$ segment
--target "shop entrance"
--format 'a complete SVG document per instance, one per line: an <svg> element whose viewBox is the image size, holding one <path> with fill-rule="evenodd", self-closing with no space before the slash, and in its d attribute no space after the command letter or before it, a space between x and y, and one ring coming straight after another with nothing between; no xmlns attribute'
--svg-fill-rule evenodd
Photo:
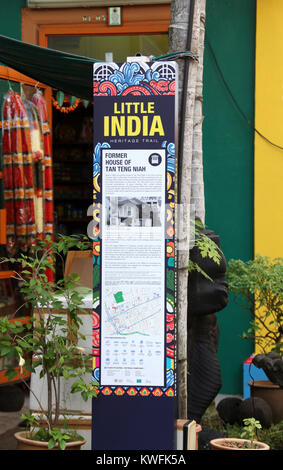
<svg viewBox="0 0 283 470"><path fill-rule="evenodd" d="M53 123L53 165L54 199L55 232L67 235L87 233L87 225L91 217L87 215L89 206L92 204L92 156L93 148L92 141L93 131L92 104L76 99L72 105L72 99L67 95L61 107L56 100L56 90L53 90Z"/></svg>
<svg viewBox="0 0 283 470"><path fill-rule="evenodd" d="M61 107L56 99L59 90L53 90L53 158L54 180L54 201L56 232L64 234L86 233L90 217L88 210L92 203L92 151L93 133L92 104L73 97L66 96ZM48 47L66 52L94 58L103 61L124 62L127 56L134 56L138 54L159 56L167 51L168 41L167 34L128 35L82 36L58 35L48 36ZM63 102L63 96L59 94Z"/></svg>
<svg viewBox="0 0 283 470"><path fill-rule="evenodd" d="M168 52L168 39L169 9L168 5L151 5L146 7L134 6L121 8L121 14L122 22L120 26L109 26L108 21L108 8L83 9L82 24L77 24L81 9L72 10L58 10L52 15L51 11L45 13L47 25L45 24L44 13L30 12L29 21L33 13L33 22L39 24L39 45L69 53L88 57L107 62L124 62L128 56L143 55L156 57ZM57 99L59 90L52 90L53 167L54 175L54 201L55 233L72 234L82 233L86 234L88 225L91 220L88 210L92 203L92 144L93 140L92 103L64 95L64 102L60 106ZM23 15L23 33L28 29ZM64 12L66 24L63 23ZM58 24L61 18L62 24Z"/></svg>

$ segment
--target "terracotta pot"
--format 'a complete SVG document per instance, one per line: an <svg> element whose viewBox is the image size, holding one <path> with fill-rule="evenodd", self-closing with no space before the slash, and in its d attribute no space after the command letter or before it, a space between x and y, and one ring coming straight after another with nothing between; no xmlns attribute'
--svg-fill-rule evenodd
<svg viewBox="0 0 283 470"><path fill-rule="evenodd" d="M17 449L15 450L49 450L48 447L48 443L46 442L35 441L27 438L27 434L26 431L22 431L14 434L14 436L17 441ZM66 445L66 450L80 450L81 446L85 444L86 442L87 441L84 440L80 441L68 442ZM57 445L52 450L59 450Z"/></svg>
<svg viewBox="0 0 283 470"><path fill-rule="evenodd" d="M199 434L202 430L202 428L200 424L196 424L196 449L194 450L198 450L198 440Z"/></svg>
<svg viewBox="0 0 283 470"><path fill-rule="evenodd" d="M271 408L272 412L272 419L274 424L275 424L283 420L283 388L267 380L261 380L255 381L248 382L251 392L251 397L258 397L264 399L268 403Z"/></svg>
<svg viewBox="0 0 283 470"><path fill-rule="evenodd" d="M242 443L246 442L250 442L249 440L237 438L218 438L210 441L210 445L212 450L270 450L270 448L267 444L257 441L253 441L260 447L255 449L249 448L230 447L224 444L226 443L233 442Z"/></svg>

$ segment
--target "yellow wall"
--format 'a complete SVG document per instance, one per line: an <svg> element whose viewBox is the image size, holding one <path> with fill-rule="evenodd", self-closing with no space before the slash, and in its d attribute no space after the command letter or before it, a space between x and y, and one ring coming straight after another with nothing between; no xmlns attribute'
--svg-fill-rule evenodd
<svg viewBox="0 0 283 470"><path fill-rule="evenodd" d="M271 141L283 147L283 20L283 0L257 0L256 51L255 115L255 127ZM283 150L276 148L255 133L255 159L254 170L255 192L254 207L255 211L254 228L254 252L273 258L283 256Z"/></svg>
<svg viewBox="0 0 283 470"><path fill-rule="evenodd" d="M283 37L282 31L283 13L283 0L257 0L256 51L256 57L255 108L255 128L271 141L283 147ZM272 146L255 132L254 167L254 253L274 258L283 256L283 150ZM255 353L262 352L256 344Z"/></svg>

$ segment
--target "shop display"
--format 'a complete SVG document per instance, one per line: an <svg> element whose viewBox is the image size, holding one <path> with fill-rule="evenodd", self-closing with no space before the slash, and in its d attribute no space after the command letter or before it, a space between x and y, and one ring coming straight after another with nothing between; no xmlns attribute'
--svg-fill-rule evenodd
<svg viewBox="0 0 283 470"><path fill-rule="evenodd" d="M36 238L44 238L47 234L53 239L55 232L68 234L87 233L88 223L92 220L87 211L92 203L92 129L93 123L92 106L87 106L81 99L67 114L53 106L53 142L48 116L47 105L42 91L38 87L21 86L21 92L10 89L4 97L3 108L3 130L2 134L3 152L4 202L7 213L7 249L12 256L19 251L27 251L34 245ZM52 272L47 273L48 279L52 280Z"/></svg>
<svg viewBox="0 0 283 470"><path fill-rule="evenodd" d="M19 250L28 251L35 243L36 238L43 238L46 234L53 235L53 205L52 182L51 143L46 104L42 92L36 88L31 100L27 99L24 95L14 91L10 88L4 99L2 127L3 163L4 197L7 214L7 249L12 255Z"/></svg>
<svg viewBox="0 0 283 470"><path fill-rule="evenodd" d="M35 105L30 100L23 99L22 101L27 113L29 124L32 157L33 159L33 173L34 195L35 220L37 237L42 238L43 236L43 222L44 218L43 207L44 175L44 154L42 136L38 115Z"/></svg>
<svg viewBox="0 0 283 470"><path fill-rule="evenodd" d="M10 89L4 100L3 111L2 135L3 157L4 193L5 205L7 212L7 248L10 253L15 252L18 248L25 250L34 245L36 236L35 212L34 201L35 196L33 174L33 161L32 156L30 131L27 113L19 94Z"/></svg>
<svg viewBox="0 0 283 470"><path fill-rule="evenodd" d="M35 105L37 109L41 125L42 135L43 139L44 161L44 233L46 234L53 235L54 228L53 227L54 218L53 211L53 188L52 165L51 146L52 148L51 137L51 133L49 123L47 107L43 94L37 87L36 90L32 97L32 101Z"/></svg>
<svg viewBox="0 0 283 470"><path fill-rule="evenodd" d="M71 112L66 114L61 112L55 108L53 114L53 165L55 215L57 224L56 227L58 233L71 234L87 233L87 227L92 217L87 215L88 209L92 203L92 156L93 150L92 137L93 133L92 128L92 106L86 108L81 101L79 106Z"/></svg>

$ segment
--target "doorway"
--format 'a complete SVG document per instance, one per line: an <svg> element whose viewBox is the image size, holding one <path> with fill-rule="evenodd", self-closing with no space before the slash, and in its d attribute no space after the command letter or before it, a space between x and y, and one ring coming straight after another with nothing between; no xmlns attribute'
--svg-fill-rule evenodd
<svg viewBox="0 0 283 470"><path fill-rule="evenodd" d="M142 5L121 7L121 25L112 26L108 24L109 8L83 8L44 10L40 11L24 9L22 17L23 25L23 40L36 41L41 46L92 58L103 61L124 62L128 56L143 55L156 57L168 52L168 32L170 13L170 5L165 4L157 5ZM68 234L87 233L87 226L91 219L87 214L92 201L92 103L74 101L75 97L64 96L64 101L60 107L56 101L57 94L61 90L52 90L52 113L54 188L55 232ZM71 101L77 103L72 108ZM40 32L36 36L36 29ZM66 108L70 112L63 112Z"/></svg>

